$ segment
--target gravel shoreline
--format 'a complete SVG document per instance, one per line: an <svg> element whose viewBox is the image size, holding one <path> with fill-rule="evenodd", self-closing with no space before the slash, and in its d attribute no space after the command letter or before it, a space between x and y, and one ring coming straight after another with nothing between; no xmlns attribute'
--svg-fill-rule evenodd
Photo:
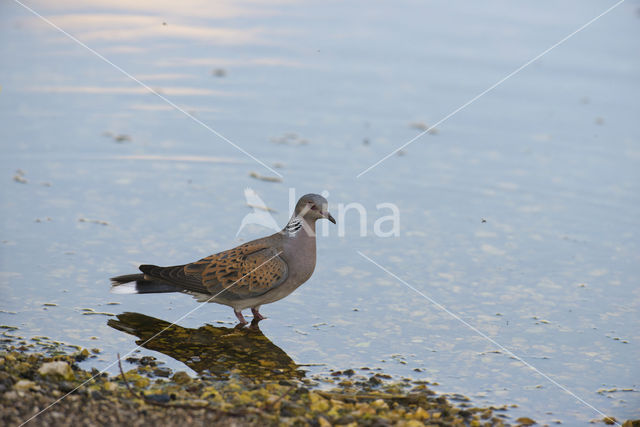
<svg viewBox="0 0 640 427"><path fill-rule="evenodd" d="M374 426L477 426L534 425L536 421L527 417L509 420L507 406L482 408L474 407L468 398L460 395L442 396L431 390L427 381L404 379L398 382L382 372L369 372L365 375L350 369L332 372L324 377L305 378L294 362L268 347L270 343L257 334L248 343L271 356L266 358L237 356L235 365L219 358L215 369L205 369L196 379L183 371L174 372L151 357L130 357L119 363L120 373L111 375L81 368L79 363L95 356L99 349L88 350L51 341L42 337L34 337L36 344L28 344L23 340L16 343L15 337L4 333L5 338L0 344L0 424L8 426L20 425L49 426L75 425L82 426L146 425L173 426L211 425L222 426ZM227 354L229 345L239 352L247 337L247 330L230 335L221 352ZM193 367L213 366L214 361L205 358L189 365ZM618 422L610 417L591 421L612 425ZM623 422L623 427L640 427L640 420ZM232 329L214 328L207 333L228 333ZM185 332L176 327L174 332Z"/></svg>
<svg viewBox="0 0 640 427"><path fill-rule="evenodd" d="M307 425L318 426L341 425L366 425L375 426L394 425L417 426L426 425L454 426L507 425L495 408L476 408L469 405L455 406L442 396L438 396L424 384L401 384L389 381L382 375L373 376L366 381L356 381L352 370L334 373L336 385L331 391L315 390L296 380L272 380L255 382L243 377L233 375L226 380L193 378L183 372L162 372L162 377L157 377L157 367L142 364L119 375L96 374L79 368L77 362L87 357L87 350L71 354L51 356L10 347L0 353L0 417L3 425L19 425L35 416L28 424L41 426L74 425L86 426L107 425L209 425Z"/></svg>

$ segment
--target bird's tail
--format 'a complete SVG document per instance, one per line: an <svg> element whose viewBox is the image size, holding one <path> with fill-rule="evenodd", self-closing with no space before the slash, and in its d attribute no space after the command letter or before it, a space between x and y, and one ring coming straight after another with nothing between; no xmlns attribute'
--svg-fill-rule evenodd
<svg viewBox="0 0 640 427"><path fill-rule="evenodd" d="M176 287L164 282L145 279L144 274L130 274L111 278L112 285L111 292L118 294L136 294L153 293L178 292L181 290Z"/></svg>

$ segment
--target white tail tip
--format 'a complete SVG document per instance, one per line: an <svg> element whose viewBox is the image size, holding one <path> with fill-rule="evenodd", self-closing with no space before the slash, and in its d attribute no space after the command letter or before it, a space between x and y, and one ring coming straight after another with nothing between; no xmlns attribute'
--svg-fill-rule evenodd
<svg viewBox="0 0 640 427"><path fill-rule="evenodd" d="M113 284L110 290L111 293L118 294L137 294L136 284L137 283L133 282L132 283L120 284Z"/></svg>

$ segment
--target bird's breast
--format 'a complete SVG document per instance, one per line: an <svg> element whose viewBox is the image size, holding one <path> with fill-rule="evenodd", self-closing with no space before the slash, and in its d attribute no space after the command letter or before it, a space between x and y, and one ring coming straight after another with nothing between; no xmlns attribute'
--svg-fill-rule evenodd
<svg viewBox="0 0 640 427"><path fill-rule="evenodd" d="M290 244L285 246L284 251L284 255L288 265L289 271L289 281L296 285L300 285L310 278L315 268L316 260L316 251L315 238L304 237L306 238L297 238Z"/></svg>

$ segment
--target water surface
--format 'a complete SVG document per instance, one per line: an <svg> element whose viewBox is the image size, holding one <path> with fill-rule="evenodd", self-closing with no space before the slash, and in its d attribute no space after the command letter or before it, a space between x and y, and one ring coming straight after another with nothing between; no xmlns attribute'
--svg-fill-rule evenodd
<svg viewBox="0 0 640 427"><path fill-rule="evenodd" d="M396 376L438 382L437 391L463 393L477 404L517 404L510 416L528 415L540 422L577 425L601 416L358 254L358 250L601 411L620 420L639 417L639 233L640 133L637 126L640 68L638 3L626 2L471 105L361 177L357 175L437 121L614 4L603 1L446 3L405 2L373 6L367 2L336 3L186 2L177 6L153 2L29 3L30 7L284 176L282 184L255 180L250 172L273 177L273 173L11 0L0 5L2 154L0 274L0 323L20 328L13 333L28 338L39 335L103 351L90 364L105 369L120 354L134 348L138 336L107 325L117 317L88 313L87 309L118 315L129 313L155 318L153 325L176 321L198 304L185 295L109 295L109 277L134 271L139 263L166 265L188 262L269 232L252 227L235 236L247 209L242 191L250 186L276 211L274 217L282 226L288 218L289 194L328 191L332 209L355 201L367 208L366 236L362 236L355 209L346 213L344 237L332 225L318 243L318 265L312 279L288 298L261 310L270 318L259 325L266 342L291 370L302 364L309 375L349 368L380 368ZM235 324L229 308L208 304L177 323L186 331L210 332ZM375 207L381 203L395 203L400 211L400 237L383 238L373 235L373 222L389 212ZM141 350L178 369L191 370L189 359L160 347Z"/></svg>

